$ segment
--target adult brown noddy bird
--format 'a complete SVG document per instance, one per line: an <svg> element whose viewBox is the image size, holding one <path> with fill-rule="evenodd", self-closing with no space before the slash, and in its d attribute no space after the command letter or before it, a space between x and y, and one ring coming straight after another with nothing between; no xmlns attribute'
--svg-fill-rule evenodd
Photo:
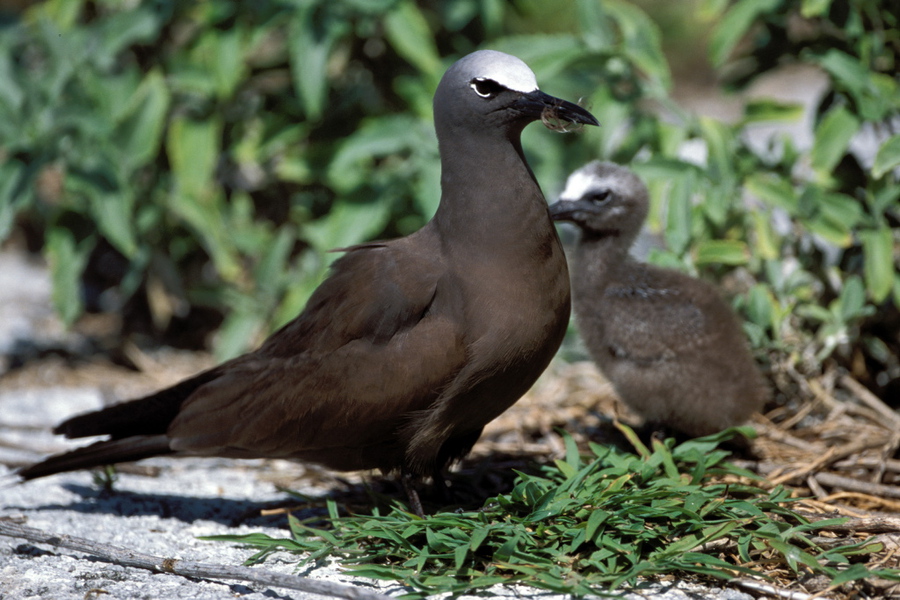
<svg viewBox="0 0 900 600"><path fill-rule="evenodd" d="M19 472L20 478L31 479L59 472L167 454L252 458L273 457L310 461L337 470L371 469L400 470L414 506L418 500L408 480L440 473L448 463L467 454L486 424L519 399L545 368L561 343L570 313L570 290L565 258L539 186L525 160L519 138L524 126L548 113L554 118L574 123L598 125L588 111L539 91L533 72L519 59L497 51L483 50L466 56L448 68L435 93L434 114L442 167L440 204L432 220L415 234L391 241L369 243L347 248L299 316L268 338L258 350L227 362L152 395L66 420L53 431L72 438L106 434L110 439L42 461Z"/></svg>
<svg viewBox="0 0 900 600"><path fill-rule="evenodd" d="M592 162L570 175L560 200L550 207L554 220L572 222L582 230L572 265L573 298L577 327L597 365L625 403L647 419L649 424L674 429L692 436L707 435L742 423L763 405L768 393L734 313L711 284L682 273L638 262L628 253L648 213L648 189L630 169L608 162Z"/></svg>

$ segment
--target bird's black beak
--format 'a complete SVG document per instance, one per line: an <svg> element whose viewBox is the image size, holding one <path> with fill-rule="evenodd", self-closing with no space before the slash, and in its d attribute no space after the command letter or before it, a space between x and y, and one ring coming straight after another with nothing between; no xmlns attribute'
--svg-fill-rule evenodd
<svg viewBox="0 0 900 600"><path fill-rule="evenodd" d="M599 123L593 115L583 108L571 102L566 101L547 94L539 90L523 94L511 106L522 114L533 118L554 121L563 121L580 124L599 126Z"/></svg>
<svg viewBox="0 0 900 600"><path fill-rule="evenodd" d="M596 205L590 202L581 200L571 201L566 201L560 200L549 206L550 215L553 220L560 221L575 221L578 214L596 214L598 211Z"/></svg>

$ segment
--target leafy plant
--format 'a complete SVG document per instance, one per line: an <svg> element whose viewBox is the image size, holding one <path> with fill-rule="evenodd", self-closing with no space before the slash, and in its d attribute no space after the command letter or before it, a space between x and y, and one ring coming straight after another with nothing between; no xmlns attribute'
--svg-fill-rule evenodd
<svg viewBox="0 0 900 600"><path fill-rule="evenodd" d="M900 378L900 349L893 324L900 322L900 146L896 139L900 113L898 3L865 0L803 1L708 0L697 3L697 16L712 25L708 46L712 65L731 88L742 89L773 70L791 64L807 64L827 76L827 89L816 110L811 145L802 148L784 135L761 145L750 138L751 128L762 122L793 122L801 115L800 107L764 99L746 102L742 119L729 123L683 112L667 104L679 122L647 128L635 152L614 157L631 164L648 180L654 202L650 221L664 233L668 248L656 252L653 260L740 282L734 303L747 320L747 329L755 346L807 360L801 370L812 375L820 371L824 360L854 367L854 375L876 391L885 391Z"/></svg>
<svg viewBox="0 0 900 600"><path fill-rule="evenodd" d="M676 14L709 35L709 61L729 88L741 88L787 62L814 66L828 77L809 148L782 137L761 146L748 141L748 132L759 123L792 122L802 114L799 107L765 99L748 102L735 123L687 113L671 99L672 78L660 29L637 5L621 0L580 0L554 5L532 1L461 0L457 2L274 0L253 3L144 1L132 6L113 0L47 0L5 25L0 46L0 240L21 231L50 258L57 310L71 324L86 309L124 312L126 333L142 333L197 345L215 330L217 354L227 357L252 347L268 332L297 314L333 259L330 248L412 232L431 216L439 199L439 166L431 120L431 96L442 71L455 57L482 46L514 53L531 65L544 88L560 96L582 97L604 127L568 137L529 127L523 144L538 178L552 195L569 172L591 159L605 158L631 165L648 181L653 201L650 221L667 243L651 260L741 284L732 292L757 349L809 359L804 372L816 373L824 360L856 365L856 376L878 393L900 379L900 351L893 324L900 323L900 187L897 182L900 164L897 0L696 1ZM860 154L860 140L871 140L872 152Z"/></svg>
<svg viewBox="0 0 900 600"><path fill-rule="evenodd" d="M420 519L399 502L385 514L343 516L330 500L327 528L290 516L290 538L277 538L262 534L217 536L204 539L242 543L260 550L247 563L258 563L278 550L302 554L301 566L332 556L340 558L349 575L404 582L415 591L411 598L446 592L459 594L501 583L517 583L571 595L606 594L620 587L634 585L639 579L671 573L693 573L727 580L737 576L765 576L750 565L762 558L782 562L796 574L816 573L830 577L835 584L876 575L900 580L900 573L887 569L869 570L856 557L881 550L879 545L853 541L825 548L811 534L843 520L839 519L812 523L789 508L790 495L780 488L765 492L752 484L754 476L724 461L727 452L717 449L717 443L734 435L734 430L680 444L654 442L652 451L641 444L630 429L621 428L637 446L639 456L606 446L592 445L590 457L581 457L571 439L567 437L567 456L536 475L519 474L511 492L488 499L478 511L441 512Z"/></svg>
<svg viewBox="0 0 900 600"><path fill-rule="evenodd" d="M334 257L328 250L374 238L409 234L431 217L439 199L439 164L431 120L431 96L444 69L455 58L482 45L515 52L531 63L544 87L559 95L579 95L602 90L590 103L622 112L647 93L662 95L669 75L647 17L627 4L582 2L563 12L525 1L515 4L478 0L418 5L410 0L347 1L180 2L147 0L134 6L113 0L50 0L26 9L19 20L7 23L0 44L0 240L22 231L51 258L57 311L71 324L85 309L124 312L126 332L166 336L172 342L183 332L217 330L217 352L224 358L254 346L265 333L296 315ZM531 130L534 168L543 181L557 181L592 155L589 136L566 137ZM613 90L600 85L605 78L616 82Z"/></svg>

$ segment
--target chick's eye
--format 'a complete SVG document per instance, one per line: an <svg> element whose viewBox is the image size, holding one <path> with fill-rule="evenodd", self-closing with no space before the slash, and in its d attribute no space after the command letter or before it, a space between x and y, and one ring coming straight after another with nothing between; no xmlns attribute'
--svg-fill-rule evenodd
<svg viewBox="0 0 900 600"><path fill-rule="evenodd" d="M601 204L608 200L610 196L610 190L598 190L592 192L588 194L588 200L594 203Z"/></svg>
<svg viewBox="0 0 900 600"><path fill-rule="evenodd" d="M493 80L485 78L476 78L471 81L470 86L478 95L484 98L491 98L495 96L505 89L505 88Z"/></svg>

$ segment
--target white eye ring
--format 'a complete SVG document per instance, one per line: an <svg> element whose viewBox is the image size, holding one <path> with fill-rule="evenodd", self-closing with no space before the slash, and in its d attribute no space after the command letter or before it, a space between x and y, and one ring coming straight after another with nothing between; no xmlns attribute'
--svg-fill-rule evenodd
<svg viewBox="0 0 900 600"><path fill-rule="evenodd" d="M503 86L492 79L483 77L474 79L470 82L470 86L476 94L483 98L490 98L496 96L503 88Z"/></svg>

